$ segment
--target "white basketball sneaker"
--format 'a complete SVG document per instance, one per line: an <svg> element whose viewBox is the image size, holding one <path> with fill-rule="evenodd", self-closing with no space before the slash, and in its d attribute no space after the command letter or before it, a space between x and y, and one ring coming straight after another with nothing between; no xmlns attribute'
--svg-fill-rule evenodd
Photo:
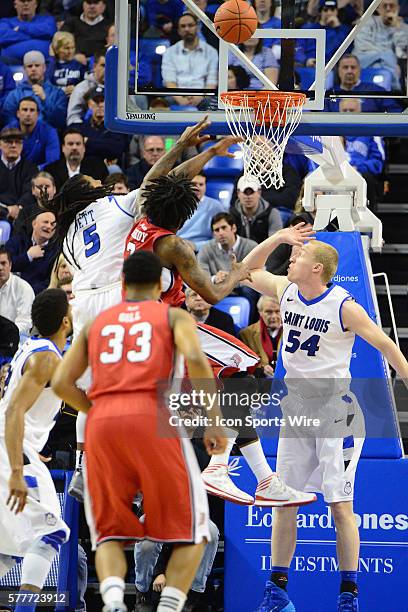
<svg viewBox="0 0 408 612"><path fill-rule="evenodd" d="M237 475L232 472L236 466L233 464L229 466L225 464L217 464L213 465L209 465L202 473L202 476L207 492L226 500L242 505L254 505L254 498L245 492L239 489L231 480L230 474Z"/></svg>
<svg viewBox="0 0 408 612"><path fill-rule="evenodd" d="M255 506L281 507L300 506L314 502L317 498L315 494L307 493L299 491L288 486L280 480L279 476L275 472L272 475L260 482L258 484L255 495Z"/></svg>

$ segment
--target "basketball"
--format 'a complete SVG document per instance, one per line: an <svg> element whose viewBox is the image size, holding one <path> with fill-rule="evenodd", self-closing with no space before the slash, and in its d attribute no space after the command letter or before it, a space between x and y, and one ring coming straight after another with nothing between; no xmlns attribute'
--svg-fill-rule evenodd
<svg viewBox="0 0 408 612"><path fill-rule="evenodd" d="M227 0L216 12L214 18L214 24L218 35L227 42L237 44L247 41L254 33L257 27L258 22L256 13L253 7L248 4L245 0Z"/></svg>

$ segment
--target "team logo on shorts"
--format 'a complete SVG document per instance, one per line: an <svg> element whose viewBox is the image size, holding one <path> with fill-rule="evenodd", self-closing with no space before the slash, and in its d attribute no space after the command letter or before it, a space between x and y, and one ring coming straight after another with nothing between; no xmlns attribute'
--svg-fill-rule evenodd
<svg viewBox="0 0 408 612"><path fill-rule="evenodd" d="M45 516L45 520L46 524L52 526L56 525L57 521L57 518L51 513L46 513Z"/></svg>
<svg viewBox="0 0 408 612"><path fill-rule="evenodd" d="M346 482L344 488L344 492L346 495L350 495L352 491L352 485L350 481Z"/></svg>
<svg viewBox="0 0 408 612"><path fill-rule="evenodd" d="M238 369L243 359L238 353L237 353L231 357L231 361Z"/></svg>

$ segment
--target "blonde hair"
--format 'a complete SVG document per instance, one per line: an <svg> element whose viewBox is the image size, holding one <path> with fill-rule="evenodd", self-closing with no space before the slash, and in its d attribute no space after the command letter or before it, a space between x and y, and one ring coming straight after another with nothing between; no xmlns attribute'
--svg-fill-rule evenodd
<svg viewBox="0 0 408 612"><path fill-rule="evenodd" d="M64 31L57 31L54 35L52 41L51 46L55 56L58 56L58 53L65 44L70 42L74 44L75 48L75 39L72 33Z"/></svg>
<svg viewBox="0 0 408 612"><path fill-rule="evenodd" d="M313 247L313 253L314 261L323 265L322 279L323 283L327 284L335 274L337 270L339 257L338 252L333 246L318 240L309 242Z"/></svg>
<svg viewBox="0 0 408 612"><path fill-rule="evenodd" d="M60 254L53 267L53 269L50 278L50 282L48 288L58 288L59 286L59 282L58 275L59 269L62 264L67 264L68 266L71 270L72 272L72 268L68 261L65 258L63 254Z"/></svg>

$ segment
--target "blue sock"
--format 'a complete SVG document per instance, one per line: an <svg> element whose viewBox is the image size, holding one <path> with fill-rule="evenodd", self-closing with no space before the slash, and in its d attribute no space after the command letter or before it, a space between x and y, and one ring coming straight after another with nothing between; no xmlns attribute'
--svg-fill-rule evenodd
<svg viewBox="0 0 408 612"><path fill-rule="evenodd" d="M356 597L358 596L357 579L357 571L340 571L341 580L340 593L346 592L351 593Z"/></svg>
<svg viewBox="0 0 408 612"><path fill-rule="evenodd" d="M287 587L288 579L288 574L289 568L281 566L272 566L271 573L271 581L277 586L282 589L286 591Z"/></svg>
<svg viewBox="0 0 408 612"><path fill-rule="evenodd" d="M17 604L15 608L14 607L14 612L35 612L36 606L34 602L34 597L33 598L33 602L30 606L30 596L34 596L38 594L25 589L21 590L20 588L19 593L22 597L21 600L22 604ZM24 604L24 596L26 593L27 597Z"/></svg>

